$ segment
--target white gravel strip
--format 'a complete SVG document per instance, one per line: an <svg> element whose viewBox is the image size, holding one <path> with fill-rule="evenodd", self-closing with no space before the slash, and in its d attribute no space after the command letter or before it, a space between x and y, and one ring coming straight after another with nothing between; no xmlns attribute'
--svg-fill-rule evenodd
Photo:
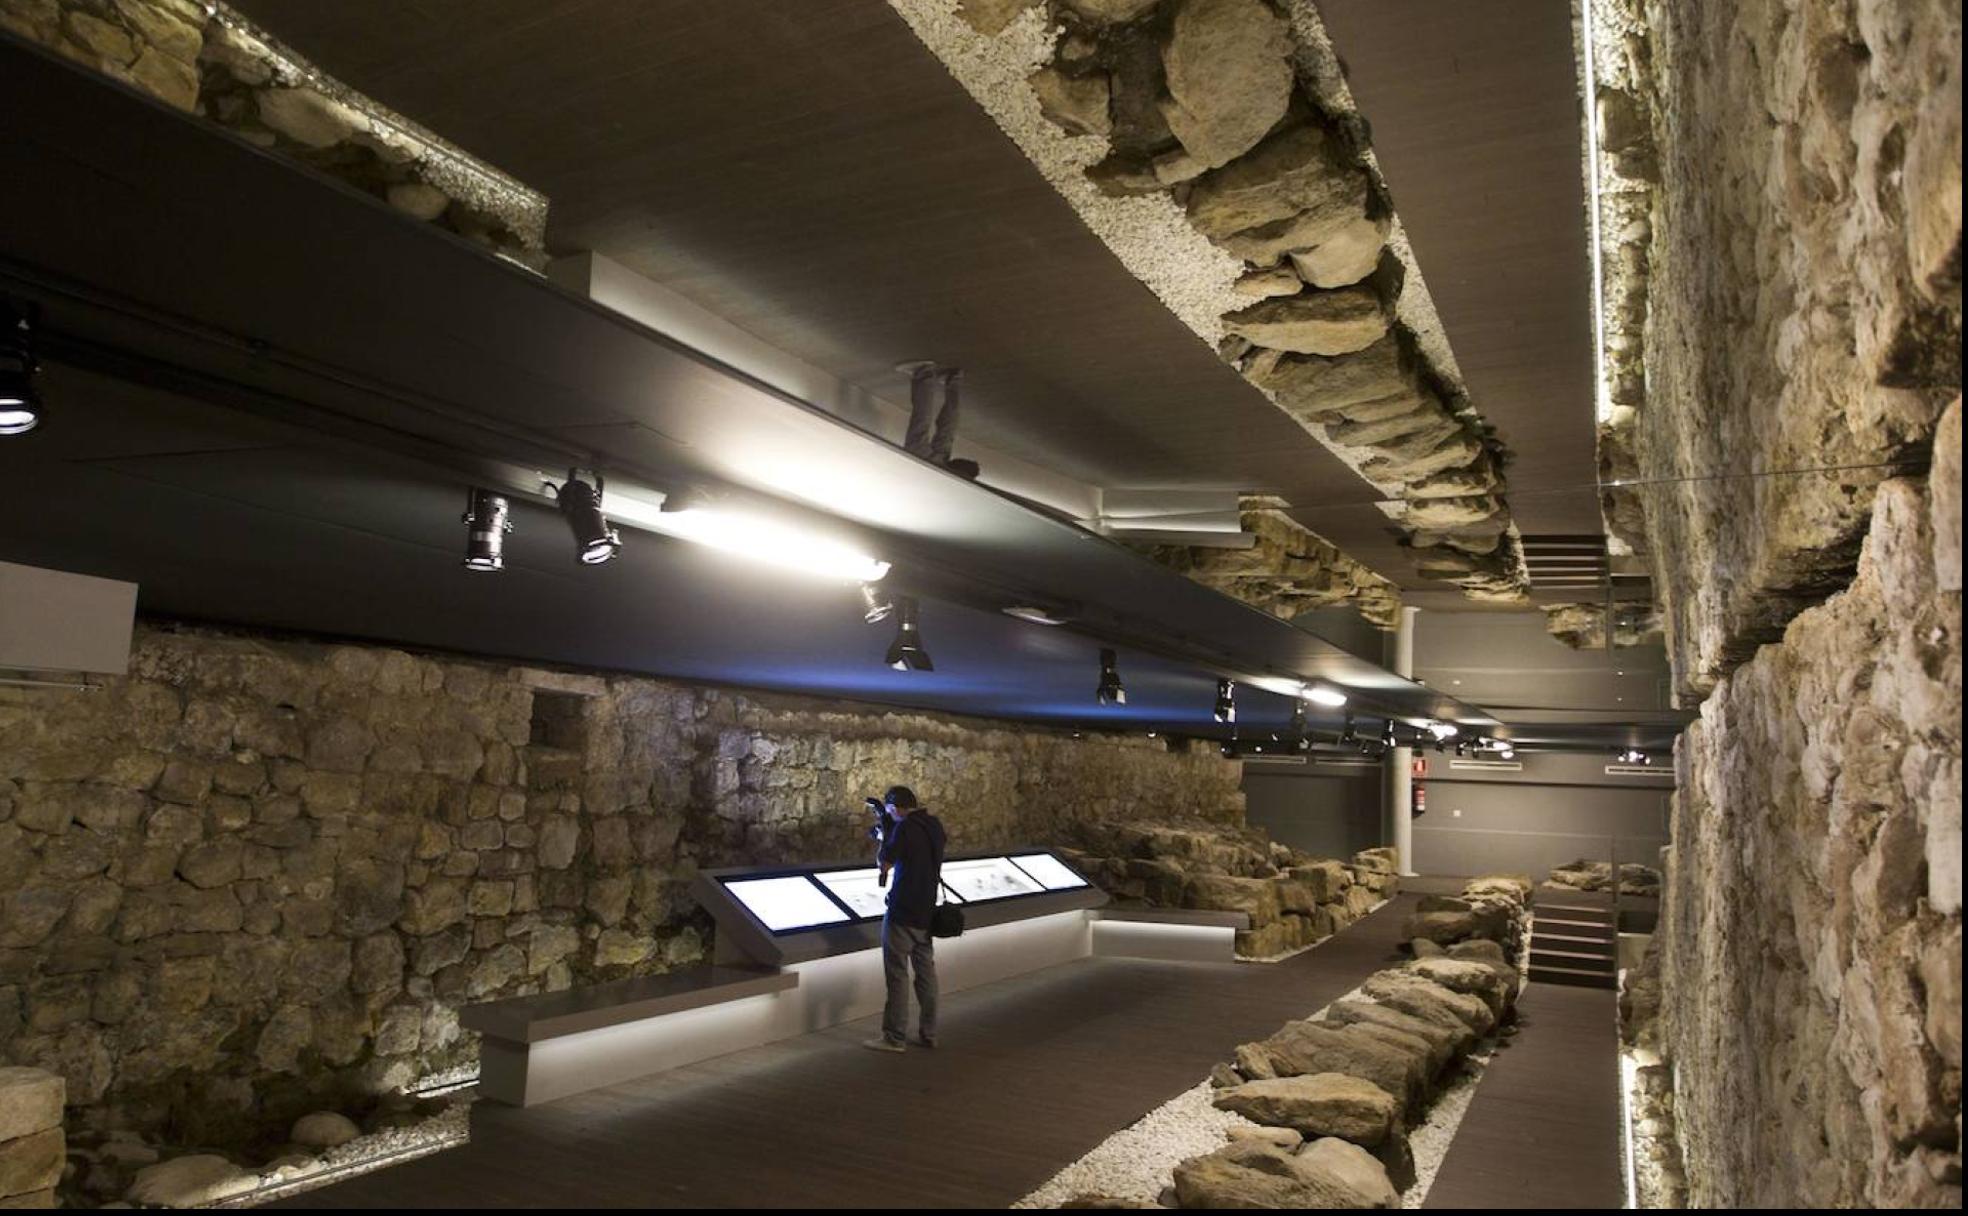
<svg viewBox="0 0 1968 1216"><path fill-rule="evenodd" d="M1011 1206L1015 1208L1056 1208L1075 1195L1090 1193L1154 1203L1164 1187L1171 1184L1174 1168L1183 1160L1222 1148L1232 1127L1255 1126L1241 1115L1217 1110L1211 1103L1214 1088L1205 1080L1155 1109L1137 1123L1112 1136Z"/></svg>

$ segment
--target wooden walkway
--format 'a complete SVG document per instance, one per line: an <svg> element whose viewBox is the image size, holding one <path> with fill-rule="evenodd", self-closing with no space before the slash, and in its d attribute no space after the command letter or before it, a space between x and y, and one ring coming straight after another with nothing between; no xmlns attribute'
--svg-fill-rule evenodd
<svg viewBox="0 0 1968 1216"><path fill-rule="evenodd" d="M889 1057L859 1048L877 1025L873 1018L526 1110L477 1104L469 1145L286 1200L282 1207L601 1206L666 1207L1005 1207L1120 1129L1198 1081L1239 1043L1268 1035L1287 1019L1308 1015L1397 959L1398 930L1416 898L1407 894L1312 951L1280 964L1207 964L1089 959L957 994L944 1000L940 1049Z"/></svg>
<svg viewBox="0 0 1968 1216"><path fill-rule="evenodd" d="M1520 997L1521 1032L1494 1059L1480 1083L1423 1205L1431 1209L1488 1208L1619 1208L1624 1199L1615 991L1533 982Z"/></svg>

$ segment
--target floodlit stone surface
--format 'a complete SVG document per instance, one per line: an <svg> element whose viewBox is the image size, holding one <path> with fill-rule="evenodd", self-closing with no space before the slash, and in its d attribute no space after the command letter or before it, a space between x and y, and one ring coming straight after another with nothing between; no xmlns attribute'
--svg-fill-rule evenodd
<svg viewBox="0 0 1968 1216"><path fill-rule="evenodd" d="M1650 227L1635 238L1652 263L1646 302L1645 398L1631 424L1640 475L1669 480L1645 487L1646 547L1654 556L1677 679L1696 698L1762 645L1778 639L1791 617L1849 582L1878 487L1896 471L1880 464L1919 452L1960 383L1960 12L1925 0L1870 0L1854 4L1657 0L1644 6L1661 168ZM1809 476L1713 479L1731 471L1826 469Z"/></svg>
<svg viewBox="0 0 1968 1216"><path fill-rule="evenodd" d="M1676 1110L1693 1206L1958 1206L1960 1079L1961 600L1938 585L1930 499L1919 483L1896 479L1881 486L1858 576L1849 588L1793 620L1782 638L1720 682L1683 740L1661 922L1661 1043L1675 1071Z"/></svg>

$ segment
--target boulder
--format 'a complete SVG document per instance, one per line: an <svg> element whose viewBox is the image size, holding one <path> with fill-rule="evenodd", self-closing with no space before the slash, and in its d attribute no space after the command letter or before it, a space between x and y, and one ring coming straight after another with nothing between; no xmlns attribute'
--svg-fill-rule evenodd
<svg viewBox="0 0 1968 1216"><path fill-rule="evenodd" d="M1363 216L1348 222L1328 235L1314 248L1289 252L1289 259L1299 275L1316 287L1334 288L1357 283L1371 275L1378 266L1386 243L1390 220L1384 216L1371 218Z"/></svg>
<svg viewBox="0 0 1968 1216"><path fill-rule="evenodd" d="M1206 168L1219 168L1254 147L1285 115L1295 79L1289 57L1292 49L1285 19L1261 0L1179 0L1161 51L1168 96L1161 100L1162 115L1183 148Z"/></svg>
<svg viewBox="0 0 1968 1216"><path fill-rule="evenodd" d="M1360 351L1339 357L1299 356L1281 353L1253 364L1249 377L1260 387L1272 393L1284 410L1305 421L1341 416L1354 418L1380 416L1387 410L1404 412L1418 407L1415 371L1405 346L1392 334Z"/></svg>
<svg viewBox="0 0 1968 1216"><path fill-rule="evenodd" d="M1348 1026L1308 1021L1293 1021L1255 1046L1276 1076L1288 1077L1337 1072L1369 1081L1395 1097L1405 1110L1416 1107L1427 1083L1426 1058Z"/></svg>
<svg viewBox="0 0 1968 1216"><path fill-rule="evenodd" d="M1041 114L1071 135L1106 136L1112 129L1109 80L1104 74L1077 77L1069 76L1048 65L1028 76L1028 83L1039 100Z"/></svg>
<svg viewBox="0 0 1968 1216"><path fill-rule="evenodd" d="M338 1113L323 1111L306 1115L297 1120L290 1132L289 1141L305 1148L320 1150L338 1146L356 1138L361 1134L359 1128L352 1120Z"/></svg>
<svg viewBox="0 0 1968 1216"><path fill-rule="evenodd" d="M65 1083L61 1075L40 1069L27 1067L0 1067L0 1140L12 1140L62 1125L65 1099Z"/></svg>
<svg viewBox="0 0 1968 1216"><path fill-rule="evenodd" d="M1478 1035L1487 1034L1494 1028L1496 1020L1488 1005L1480 998L1452 991L1422 976L1400 971L1381 971L1370 977L1362 987L1366 994L1379 1002L1416 1017L1443 1024L1452 1018Z"/></svg>
<svg viewBox="0 0 1968 1216"><path fill-rule="evenodd" d="M1293 296L1264 300L1224 316L1225 331L1245 338L1257 345L1293 353L1338 356L1369 347L1388 333L1389 317L1380 296L1369 288L1357 286L1328 291L1309 290Z"/></svg>
<svg viewBox="0 0 1968 1216"><path fill-rule="evenodd" d="M959 0L959 14L963 20L979 33L989 36L994 36L1002 32L1020 13L1036 4L1039 0Z"/></svg>
<svg viewBox="0 0 1968 1216"><path fill-rule="evenodd" d="M1411 1144L1406 1129L1397 1128L1374 1149L1373 1154L1386 1171L1390 1182L1398 1191L1405 1192L1414 1186L1417 1180L1417 1173Z"/></svg>
<svg viewBox="0 0 1968 1216"><path fill-rule="evenodd" d="M1370 1148L1379 1144L1395 1125L1398 1109L1394 1096L1372 1083L1344 1073L1322 1073L1254 1081L1218 1092L1212 1101L1217 1108L1240 1114L1256 1123L1293 1129L1306 1137L1337 1136Z"/></svg>
<svg viewBox="0 0 1968 1216"><path fill-rule="evenodd" d="M1253 930L1276 922L1281 911L1275 886L1268 880L1221 875L1192 875L1185 890L1185 905L1192 908L1206 910L1238 911L1248 914Z"/></svg>
<svg viewBox="0 0 1968 1216"><path fill-rule="evenodd" d="M1175 1169L1175 1191L1183 1208L1322 1208L1399 1206L1399 1198L1378 1161L1360 1147L1335 1138L1325 1138L1294 1153L1258 1139L1240 1139L1212 1153L1185 1161Z"/></svg>
<svg viewBox="0 0 1968 1216"><path fill-rule="evenodd" d="M1301 1168L1316 1172L1323 1184L1322 1188L1343 1200L1330 1206L1354 1208L1397 1208L1401 1206L1398 1190L1379 1160L1356 1145L1337 1138L1326 1138L1309 1143L1297 1153ZM1405 1145L1405 1134L1396 1137Z"/></svg>
<svg viewBox="0 0 1968 1216"><path fill-rule="evenodd" d="M1430 1071L1437 1074L1448 1064L1463 1054L1475 1041L1475 1032L1460 1020L1451 1016L1441 1020L1432 1020L1404 1012L1394 1007L1356 998L1345 998L1327 1007L1325 1020L1340 1025L1358 1024L1383 1026L1411 1036L1427 1044Z"/></svg>
<svg viewBox="0 0 1968 1216"><path fill-rule="evenodd" d="M1304 1136L1288 1126L1232 1126L1225 1134L1230 1141L1253 1140L1271 1144L1285 1150L1297 1149L1304 1141Z"/></svg>
<svg viewBox="0 0 1968 1216"><path fill-rule="evenodd" d="M1418 958L1447 956L1448 952L1442 945L1425 938L1415 938L1406 943L1407 948L1411 954Z"/></svg>
<svg viewBox="0 0 1968 1216"><path fill-rule="evenodd" d="M1380 846L1361 850L1354 855L1351 863L1356 870L1364 870L1390 874L1398 874L1398 850L1389 846Z"/></svg>
<svg viewBox="0 0 1968 1216"><path fill-rule="evenodd" d="M1467 913L1473 911L1473 906L1469 901L1459 897L1436 894L1425 894L1419 900L1416 906L1418 912L1450 912Z"/></svg>
<svg viewBox="0 0 1968 1216"><path fill-rule="evenodd" d="M258 1188L258 1175L244 1172L223 1156L200 1154L175 1158L139 1169L124 1198L128 1203L138 1206L185 1208L211 1205Z"/></svg>
<svg viewBox="0 0 1968 1216"><path fill-rule="evenodd" d="M1482 1000L1500 1021L1515 1002L1515 985L1489 966L1477 961L1451 958L1416 959L1405 966L1405 971L1422 976L1454 992L1475 996Z"/></svg>
<svg viewBox="0 0 1968 1216"><path fill-rule="evenodd" d="M1333 860L1320 860L1307 865L1295 867L1290 871L1291 877L1308 889L1315 900L1320 903L1329 903L1338 900L1346 888L1352 884L1352 873L1340 862Z"/></svg>
<svg viewBox="0 0 1968 1216"><path fill-rule="evenodd" d="M1186 207L1191 226L1219 245L1241 234L1252 240L1251 230L1289 220L1293 232L1285 248L1311 248L1366 214L1368 180L1362 168L1349 162L1335 139L1316 125L1299 125L1271 135L1242 157L1195 180Z"/></svg>

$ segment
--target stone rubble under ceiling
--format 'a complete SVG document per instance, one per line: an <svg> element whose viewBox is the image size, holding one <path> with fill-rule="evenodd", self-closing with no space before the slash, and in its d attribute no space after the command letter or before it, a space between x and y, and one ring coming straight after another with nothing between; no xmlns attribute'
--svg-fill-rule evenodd
<svg viewBox="0 0 1968 1216"><path fill-rule="evenodd" d="M1240 504L1240 527L1254 538L1253 546L1241 549L1198 546L1141 546L1143 552L1200 583L1288 621L1306 612L1350 603L1366 621L1387 630L1397 625L1401 602L1400 589L1289 517L1280 498L1247 495Z"/></svg>
<svg viewBox="0 0 1968 1216"><path fill-rule="evenodd" d="M1505 452L1468 398L1319 17L1306 0L889 0L892 6L1121 261L1196 334L1375 488L1423 577L1455 584L1474 600L1523 603L1529 583L1505 495ZM1200 575L1223 559L1200 553L1175 563ZM1360 580L1362 608L1383 594L1384 580ZM1307 604L1332 594L1324 583L1303 589Z"/></svg>

